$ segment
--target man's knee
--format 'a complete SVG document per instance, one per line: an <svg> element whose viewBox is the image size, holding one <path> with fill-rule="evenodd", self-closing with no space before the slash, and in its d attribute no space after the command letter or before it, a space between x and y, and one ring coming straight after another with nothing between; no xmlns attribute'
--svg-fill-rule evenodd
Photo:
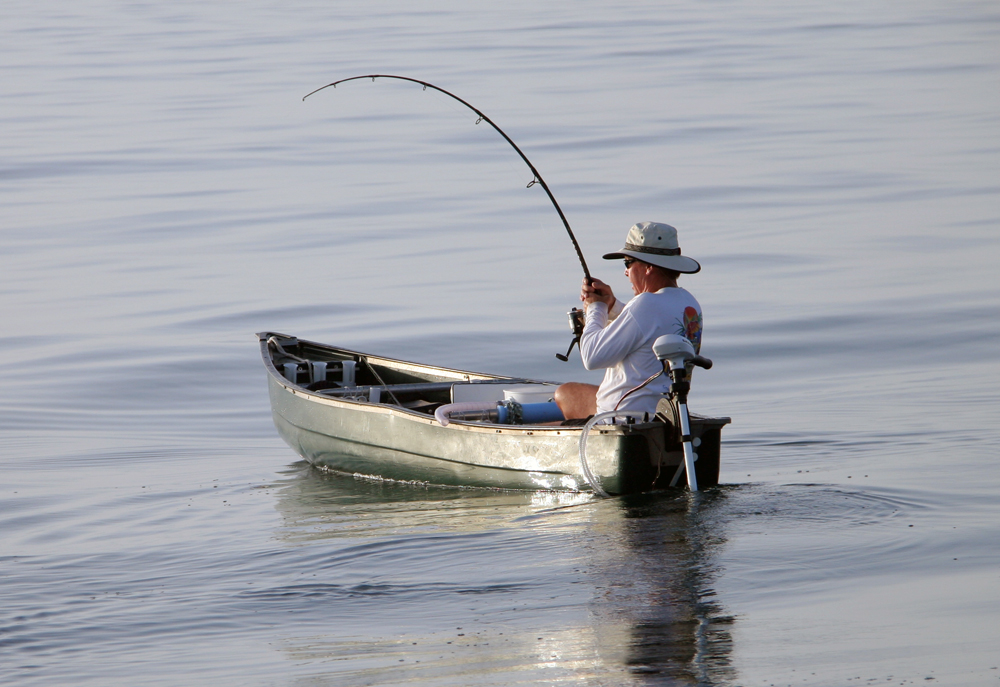
<svg viewBox="0 0 1000 687"><path fill-rule="evenodd" d="M556 403L562 407L568 400L570 396L570 391L566 388L575 384L571 382L572 383L565 383L558 386L553 397Z"/></svg>
<svg viewBox="0 0 1000 687"><path fill-rule="evenodd" d="M559 385L556 390L554 396L554 400L562 408L564 404L571 404L575 402L581 391L582 384L574 382L570 382Z"/></svg>
<svg viewBox="0 0 1000 687"><path fill-rule="evenodd" d="M596 409L596 396L598 388L594 385L582 383L571 382L558 386L554 396L555 400L566 419L583 418L593 414Z"/></svg>

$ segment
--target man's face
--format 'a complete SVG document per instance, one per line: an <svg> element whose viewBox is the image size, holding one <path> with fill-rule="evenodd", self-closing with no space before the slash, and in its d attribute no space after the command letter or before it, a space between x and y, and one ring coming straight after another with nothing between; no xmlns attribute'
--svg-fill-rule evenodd
<svg viewBox="0 0 1000 687"><path fill-rule="evenodd" d="M625 258L626 267L625 274L629 279L634 295L638 295L646 291L647 277L647 264L632 258Z"/></svg>

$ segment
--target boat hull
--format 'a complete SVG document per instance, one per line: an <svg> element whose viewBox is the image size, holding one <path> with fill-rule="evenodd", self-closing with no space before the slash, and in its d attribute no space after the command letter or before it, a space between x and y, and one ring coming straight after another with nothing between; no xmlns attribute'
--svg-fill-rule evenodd
<svg viewBox="0 0 1000 687"><path fill-rule="evenodd" d="M431 415L391 404L330 397L288 380L275 367L267 343L268 334L260 334L275 425L281 437L308 462L326 469L373 478L451 486L535 490L587 491L592 488L583 475L579 447L582 428L535 425L500 425L476 422L452 422L444 426ZM683 461L679 444L671 445L672 427L660 421L631 425L604 425L591 429L587 441L587 466L609 493L633 493L668 486ZM720 429L729 419L694 418L692 429L700 444L696 471L700 485L710 486L718 483ZM503 383L504 378L377 358L384 371L392 369L392 363L401 363L409 374L435 381L452 380L457 383L474 381ZM331 356L365 356L341 349L319 351ZM308 355L317 344L306 342L297 349Z"/></svg>

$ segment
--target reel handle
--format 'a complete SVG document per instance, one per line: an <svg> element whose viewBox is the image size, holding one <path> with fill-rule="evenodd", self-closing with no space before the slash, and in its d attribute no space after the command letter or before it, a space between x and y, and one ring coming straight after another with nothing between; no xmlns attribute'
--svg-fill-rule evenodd
<svg viewBox="0 0 1000 687"><path fill-rule="evenodd" d="M569 347L565 355L559 354L555 354L556 358L563 362L567 362L569 358L568 357L572 350L575 345L578 345L579 341L579 338L574 338L571 342Z"/></svg>

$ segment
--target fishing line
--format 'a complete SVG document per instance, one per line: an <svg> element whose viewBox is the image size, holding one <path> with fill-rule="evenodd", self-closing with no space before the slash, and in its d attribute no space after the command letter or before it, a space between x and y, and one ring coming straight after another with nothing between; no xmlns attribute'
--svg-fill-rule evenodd
<svg viewBox="0 0 1000 687"><path fill-rule="evenodd" d="M536 168L511 138L484 113L456 95L427 82L408 77L382 74L372 74L346 78L328 84L305 95L303 100L320 91L350 81L369 78L374 82L376 78L394 79L419 84L426 90L430 88L446 95L457 101L477 114L478 118L476 124L486 122L504 138L528 166L533 175L533 180L526 185L528 189L537 183L542 187L562 221L576 252L588 283L593 281L580 246L570 226L568 221L548 186Z"/></svg>

